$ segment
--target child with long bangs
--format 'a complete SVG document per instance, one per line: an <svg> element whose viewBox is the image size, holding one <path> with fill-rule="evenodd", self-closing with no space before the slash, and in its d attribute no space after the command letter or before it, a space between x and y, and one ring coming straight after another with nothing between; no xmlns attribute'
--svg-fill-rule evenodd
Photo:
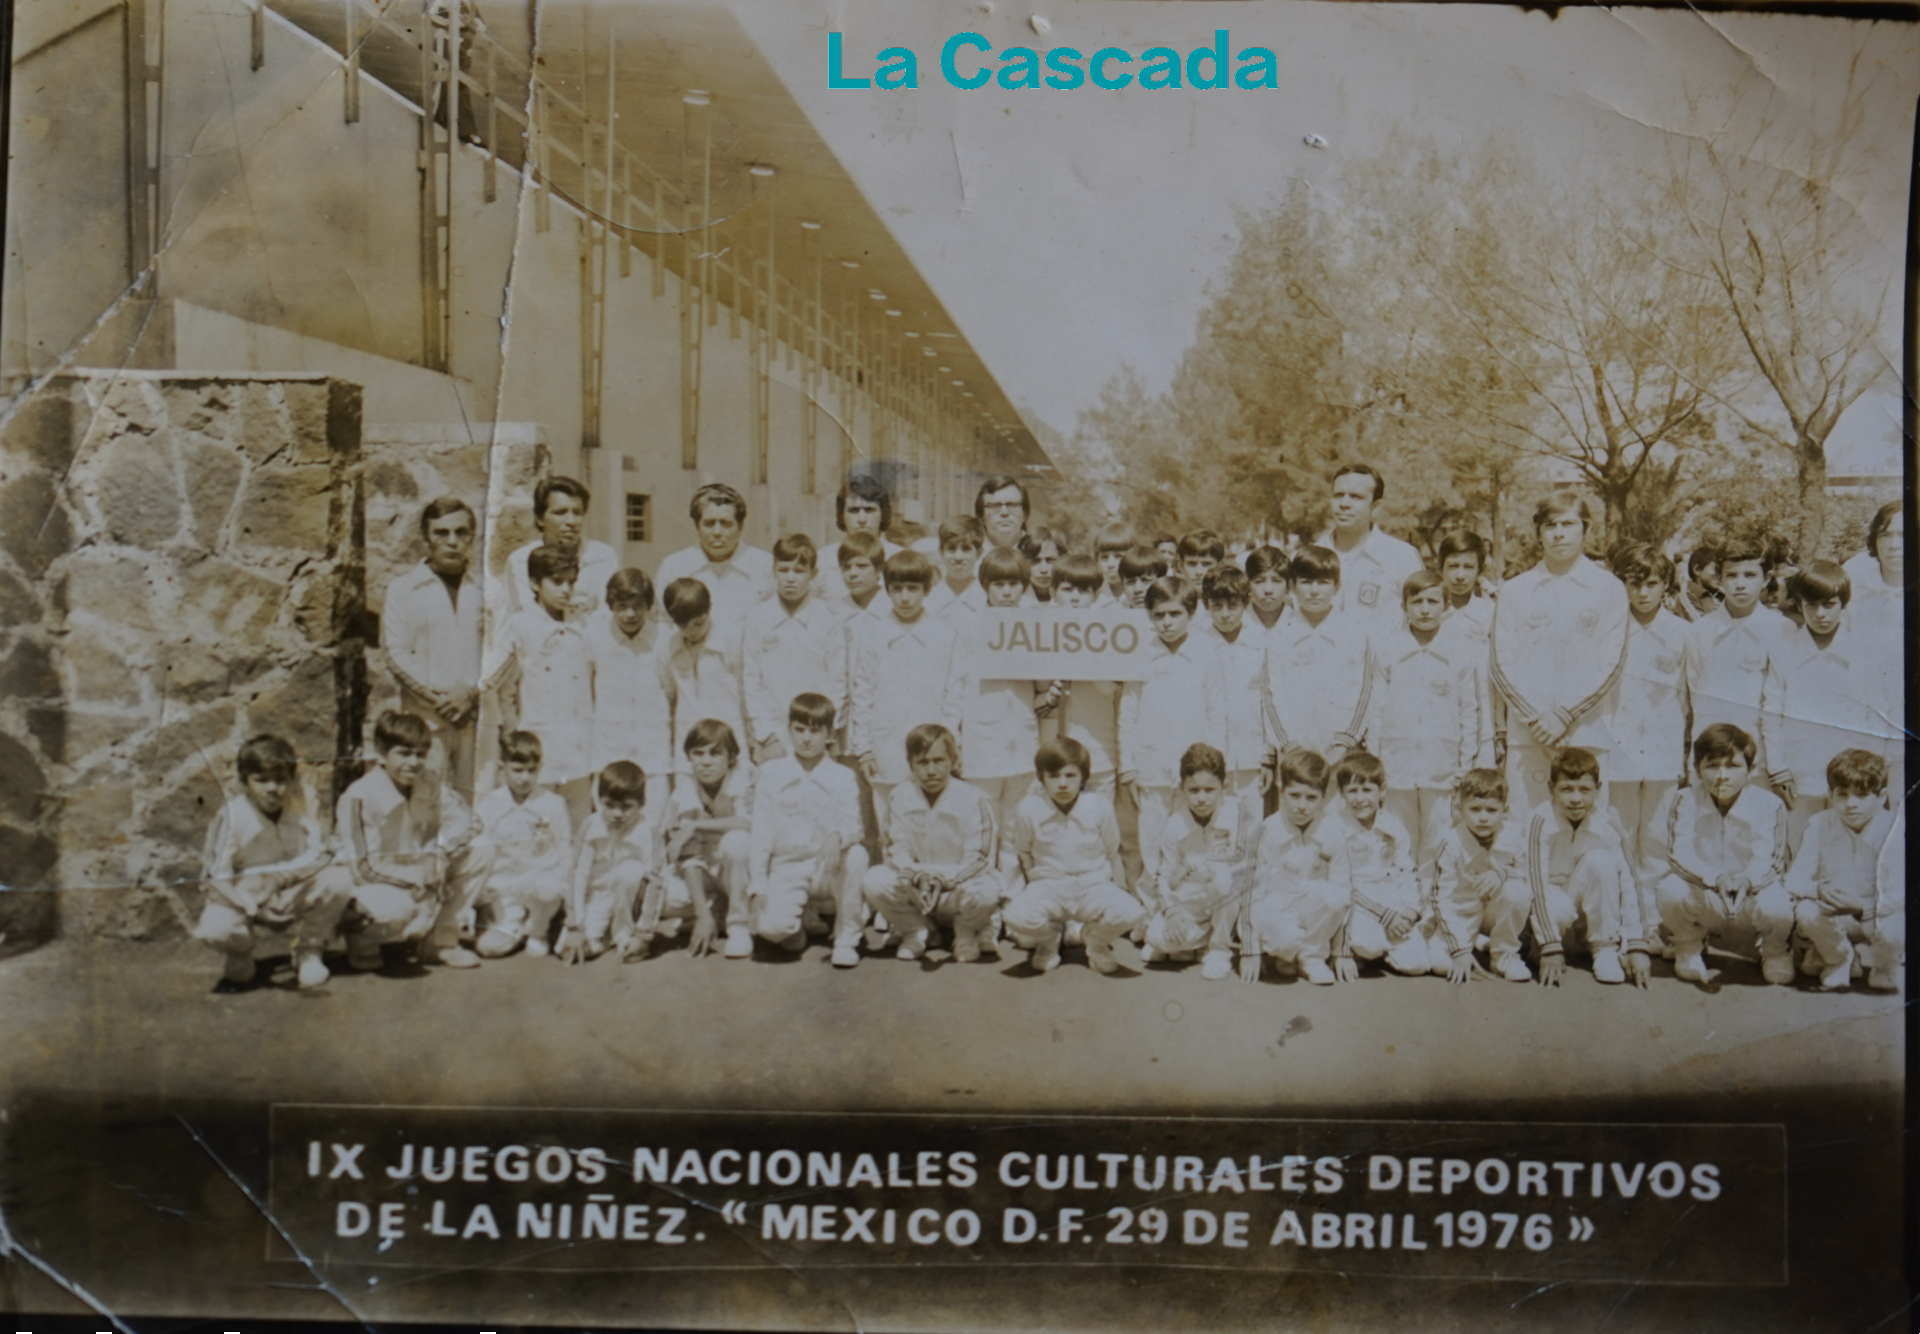
<svg viewBox="0 0 1920 1334"><path fill-rule="evenodd" d="M979 611L985 604L985 590L977 575L977 568L985 542L985 529L981 521L970 513L952 517L942 522L938 530L939 553L943 576L929 592L926 601L927 613L938 616Z"/></svg>
<svg viewBox="0 0 1920 1334"><path fill-rule="evenodd" d="M1135 546L1137 541L1133 529L1123 522L1113 521L1103 526L1095 536L1093 555L1102 577L1102 587L1093 605L1105 602L1124 605L1125 601L1125 586L1120 573L1120 563L1125 554Z"/></svg>
<svg viewBox="0 0 1920 1334"><path fill-rule="evenodd" d="M1171 567L1167 559L1155 548L1137 544L1122 554L1118 568L1123 604L1131 609L1144 610L1147 590L1154 581L1167 576Z"/></svg>
<svg viewBox="0 0 1920 1334"><path fill-rule="evenodd" d="M684 737L696 722L709 718L725 724L740 738L750 737L746 714L743 665L739 656L747 609L741 608L741 619L726 642L715 631L712 596L703 581L690 577L675 580L666 586L661 597L667 614L676 628L667 645L663 686L673 705L674 735ZM675 779L683 778L686 772L682 756L676 756Z"/></svg>

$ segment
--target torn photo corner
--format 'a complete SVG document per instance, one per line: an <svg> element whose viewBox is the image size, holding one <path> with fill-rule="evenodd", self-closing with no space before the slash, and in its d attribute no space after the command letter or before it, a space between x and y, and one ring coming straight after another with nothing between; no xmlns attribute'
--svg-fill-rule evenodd
<svg viewBox="0 0 1920 1334"><path fill-rule="evenodd" d="M1920 10L1908 4L1715 9L1260 3L385 0L22 0L11 9L0 380L0 1304L25 1331L185 1320L766 1329L1573 1328L1867 1330L1911 1308L1905 810L1910 775L1913 199Z"/></svg>

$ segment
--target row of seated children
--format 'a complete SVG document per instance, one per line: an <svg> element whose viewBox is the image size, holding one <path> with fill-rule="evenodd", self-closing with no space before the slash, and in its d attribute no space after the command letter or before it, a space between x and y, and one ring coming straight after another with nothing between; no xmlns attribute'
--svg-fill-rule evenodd
<svg viewBox="0 0 1920 1334"><path fill-rule="evenodd" d="M572 839L563 801L538 786L539 739L523 732L507 740L508 782L473 815L424 773L429 737L421 719L389 711L375 725L380 764L343 793L330 848L300 800L292 749L273 736L250 740L238 759L242 787L208 835L208 901L196 934L227 956L223 990L253 985L259 934L288 933L299 986L327 981L321 951L337 928L346 934L350 967L380 967L385 942L415 941L421 962L474 967L480 959L457 942L476 908L488 918L478 953L547 952L554 915L564 907L561 957L582 962L615 947L629 960L691 924L691 952L706 953L725 924L725 954L749 956L755 936L786 952L831 932L835 965L857 965L863 928L879 922L903 959L920 957L941 929L961 962L997 952L995 914L1041 972L1057 967L1068 932L1079 930L1095 971L1117 972L1114 943L1142 932L1147 959L1204 953L1203 976L1226 977L1235 947L1250 981L1268 956L1318 984L1354 977L1357 960L1466 981L1481 940L1499 977L1527 979L1519 942L1529 920L1543 983L1562 979L1569 944L1589 951L1598 981L1645 983L1656 920L1681 978L1708 984L1707 940L1758 952L1768 982L1791 981L1790 936L1798 926L1804 967L1831 989L1849 985L1859 961L1872 988L1897 987L1905 934L1885 761L1868 751L1845 750L1827 766L1836 805L1815 817L1802 853L1788 864L1780 802L1750 782L1755 743L1731 724L1710 726L1693 745L1695 783L1666 804L1666 871L1646 874L1601 806L1599 763L1574 747L1556 757L1550 805L1530 814L1523 840L1507 829L1505 779L1495 770L1473 769L1455 790L1459 816L1432 862L1418 866L1406 828L1381 806L1385 766L1362 750L1331 767L1313 752L1291 751L1281 760L1279 810L1257 833L1227 792L1227 761L1215 747L1191 745L1179 760L1180 801L1157 835L1138 895L1126 891L1112 802L1086 787L1090 757L1071 737L1042 744L1034 762L1040 788L1020 801L1003 841L988 798L953 773L960 748L944 726L917 726L904 744L914 779L895 789L884 859L868 869L852 773L826 757L834 713L824 697L803 695L789 707L790 754L751 771L726 725L704 720L686 740L692 779L665 822L642 821L647 778L630 760L607 765L598 778L599 808ZM1340 803L1324 811L1330 778Z"/></svg>

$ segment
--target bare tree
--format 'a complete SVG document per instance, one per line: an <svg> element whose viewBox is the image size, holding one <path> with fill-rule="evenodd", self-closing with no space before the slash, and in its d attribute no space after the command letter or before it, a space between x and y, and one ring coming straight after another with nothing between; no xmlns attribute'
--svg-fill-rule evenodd
<svg viewBox="0 0 1920 1334"><path fill-rule="evenodd" d="M1779 88L1755 75L1718 130L1676 143L1663 186L1673 214L1685 227L1686 246L1661 248L1671 266L1711 285L1738 334L1762 392L1753 394L1711 392L1748 427L1791 453L1797 473L1799 500L1798 547L1804 554L1820 549L1827 523L1827 440L1846 409L1890 372L1877 344L1891 277L1878 277L1869 261L1871 237L1844 190L1864 170L1873 81L1866 73L1866 45L1856 50L1836 106L1830 114L1810 115L1804 105L1787 108Z"/></svg>
<svg viewBox="0 0 1920 1334"><path fill-rule="evenodd" d="M1447 162L1427 147L1393 174L1439 183L1439 204L1411 220L1384 193L1365 207L1384 210L1376 227L1395 234L1421 280L1419 299L1399 298L1398 307L1424 321L1423 335L1399 375L1407 396L1427 415L1450 423L1468 456L1533 455L1584 478L1604 503L1607 538L1662 541L1674 531L1690 489L1714 458L1719 406L1745 368L1733 330L1711 284L1697 273L1660 261L1664 216L1656 197L1593 189L1580 195L1551 183L1513 148L1495 142L1471 162Z"/></svg>

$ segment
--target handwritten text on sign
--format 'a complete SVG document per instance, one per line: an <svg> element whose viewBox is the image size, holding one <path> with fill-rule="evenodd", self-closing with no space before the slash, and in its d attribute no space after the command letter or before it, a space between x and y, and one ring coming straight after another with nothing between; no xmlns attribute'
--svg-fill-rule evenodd
<svg viewBox="0 0 1920 1334"><path fill-rule="evenodd" d="M1131 681L1144 679L1154 634L1144 612L1110 606L1090 609L1044 608L987 609L976 618L972 641L980 656L980 677L986 679Z"/></svg>

